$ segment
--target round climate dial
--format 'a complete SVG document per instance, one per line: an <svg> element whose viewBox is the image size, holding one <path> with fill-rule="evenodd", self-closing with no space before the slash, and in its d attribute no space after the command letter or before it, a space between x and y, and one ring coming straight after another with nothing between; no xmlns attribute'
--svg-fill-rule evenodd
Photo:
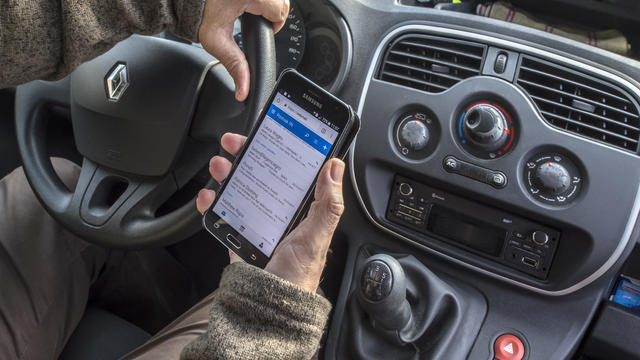
<svg viewBox="0 0 640 360"><path fill-rule="evenodd" d="M396 148L403 156L410 159L423 159L430 155L434 150L437 143L438 129L438 124L425 112L417 111L403 114L394 125L394 140Z"/></svg>
<svg viewBox="0 0 640 360"><path fill-rule="evenodd" d="M572 201L578 196L581 189L583 181L582 175L575 164L565 155L558 153L543 153L530 158L526 163L524 169L525 186L530 194L537 200L546 204L562 206Z"/></svg>

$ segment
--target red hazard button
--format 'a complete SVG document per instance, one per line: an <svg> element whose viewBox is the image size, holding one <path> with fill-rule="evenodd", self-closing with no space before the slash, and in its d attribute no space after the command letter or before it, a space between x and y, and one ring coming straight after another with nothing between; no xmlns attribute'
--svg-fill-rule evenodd
<svg viewBox="0 0 640 360"><path fill-rule="evenodd" d="M503 334L496 339L494 346L495 359L500 360L521 360L524 356L525 351L524 346L522 342L519 338L514 335L510 334Z"/></svg>

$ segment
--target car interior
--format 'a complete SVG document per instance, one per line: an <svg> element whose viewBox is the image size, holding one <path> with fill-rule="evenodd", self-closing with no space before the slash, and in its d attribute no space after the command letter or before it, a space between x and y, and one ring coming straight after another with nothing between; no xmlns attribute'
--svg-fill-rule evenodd
<svg viewBox="0 0 640 360"><path fill-rule="evenodd" d="M154 36L133 35L103 55L80 66L67 78L54 82L36 81L0 92L0 178L22 165L32 188L47 211L60 225L91 243L152 259L158 276L174 279L188 289L162 314L151 295L136 290L134 270L110 302L91 302L60 359L115 359L132 350L216 288L229 256L226 248L204 231L193 201L200 188L217 186L208 173L208 159L221 152L219 141L224 132L249 133L281 70L293 68L354 107L361 120L361 129L345 158L345 211L331 245L320 288L333 307L319 353L319 359L595 359L640 359L640 42L640 3L633 0L514 0L510 2L465 0L291 0L291 10L285 27L274 37L270 24L255 16L243 16L234 29L234 37L246 54L251 70L251 92L245 104L234 101L234 82L222 65L199 46L165 31ZM64 157L82 168L76 189L67 189L51 166L49 157ZM156 255L159 249L168 254L171 262Z"/></svg>

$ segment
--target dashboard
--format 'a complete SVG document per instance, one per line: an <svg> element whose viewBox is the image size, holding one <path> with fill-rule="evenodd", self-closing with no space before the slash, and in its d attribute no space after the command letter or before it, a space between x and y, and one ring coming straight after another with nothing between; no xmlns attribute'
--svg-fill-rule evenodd
<svg viewBox="0 0 640 360"><path fill-rule="evenodd" d="M582 356L586 359L637 359L636 338L640 315L609 301L621 275L639 279L640 147L640 62L564 38L503 21L425 7L424 1L364 0L340 1L293 1L286 27L276 36L278 69L293 67L353 106L362 120L361 129L347 156L349 176L345 181L345 211L333 241L322 286L334 306L322 359L368 359L373 357L407 359L512 359L503 353L518 349L519 359L564 359ZM378 336L358 300L364 278L360 277L366 259L388 255L398 259L407 272L406 300L419 311L414 318L422 318L439 301L434 295L440 288L449 302L441 307L451 313L433 318L432 329L410 346L385 330ZM241 29L236 27L236 40L241 43Z"/></svg>
<svg viewBox="0 0 640 360"><path fill-rule="evenodd" d="M358 358L345 338L366 336L353 325L360 259L367 254L393 254L397 257L412 256L452 286L473 287L487 310L475 331L468 327L465 336L473 339L471 343L442 341L443 347L422 353L418 358L491 359L497 354L494 345L507 332L522 340L525 359L562 359L574 357L580 347L592 340L605 315L614 307L608 297L626 263L638 261L632 255L638 239L638 214L640 210L640 63L592 47L513 24L470 15L413 6L389 0L329 1L346 22L353 42L353 56L346 80L336 94L356 108L363 126L348 156L351 190L346 192L346 210L337 238L345 257L325 354L326 359ZM398 348L398 358L405 358L406 348Z"/></svg>
<svg viewBox="0 0 640 360"><path fill-rule="evenodd" d="M640 62L549 33L499 20L435 8L478 5L478 1L402 0L292 0L286 25L275 37L278 73L292 67L354 107L362 126L345 159L348 173L344 179L345 212L335 233L320 287L333 306L319 359L470 359L474 360L639 359L640 312L613 301L615 290L640 278ZM199 97L189 131L194 141L184 144L184 152L195 169L209 154L192 151L206 142L214 153L223 132L244 132L245 106L234 101L233 80L221 65L207 68L205 78L197 77ZM575 9L574 19L588 13L595 22L600 17L612 27L621 18L626 32L640 34L639 4L631 1L567 0L512 0L563 14ZM640 59L640 35L628 42L633 54ZM242 29L239 21L234 27L233 37L242 48ZM186 45L187 49L213 65L210 55ZM588 9L617 7L606 16ZM196 181L211 181L207 168ZM158 36L185 43L166 31ZM640 304L640 280L636 280L636 300ZM176 186L184 175L176 173Z"/></svg>
<svg viewBox="0 0 640 360"><path fill-rule="evenodd" d="M327 7L321 0L303 1L292 1L290 3L290 10L285 26L275 35L277 67L278 74L288 68L294 68L314 82L332 92L337 92L342 86L351 63L352 46L350 34L344 18L339 15L333 7ZM234 25L234 39L242 47L242 30L239 20Z"/></svg>
<svg viewBox="0 0 640 360"><path fill-rule="evenodd" d="M630 229L636 221L638 209L638 118L637 89L623 79L581 66L537 50L460 31L443 31L435 27L411 25L390 32L380 45L371 65L359 109L366 122L352 152L353 176L364 208L379 227L430 249L462 260L464 264L488 271L494 276L545 294L563 294L586 285L610 266L629 242ZM392 183L396 173L415 180L395 180L396 185L415 188L414 183L432 186L419 192L420 198L430 198L420 211L411 191L393 187L383 190L368 184ZM470 227L466 234L443 234L432 227L440 227L428 207L457 210L440 220L450 228ZM496 230L502 240L492 244L472 244L475 238L489 239ZM463 193L470 202L449 204L449 198ZM487 209L472 209L475 204L503 208L494 214ZM609 222L598 221L602 212L612 215ZM536 221L522 224L519 215ZM611 187L616 189L616 197L609 196Z"/></svg>

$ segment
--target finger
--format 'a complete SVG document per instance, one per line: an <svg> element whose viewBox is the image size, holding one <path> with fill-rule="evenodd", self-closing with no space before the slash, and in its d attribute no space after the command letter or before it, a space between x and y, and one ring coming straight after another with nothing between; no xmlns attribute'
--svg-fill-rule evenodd
<svg viewBox="0 0 640 360"><path fill-rule="evenodd" d="M289 0L265 0L263 1L250 1L247 5L246 12L256 15L261 15L273 23L274 31L277 33L284 25L289 14L290 4Z"/></svg>
<svg viewBox="0 0 640 360"><path fill-rule="evenodd" d="M199 212L202 214L210 207L213 202L215 198L215 191L207 189L202 189L198 194L196 201L196 205Z"/></svg>
<svg viewBox="0 0 640 360"><path fill-rule="evenodd" d="M224 150L231 154L233 156L237 156L240 151L244 145L246 141L247 137L237 134L229 133L225 133L221 139L221 144Z"/></svg>
<svg viewBox="0 0 640 360"><path fill-rule="evenodd" d="M329 242L344 210L344 204L342 192L342 181L345 165L341 160L334 158L324 165L318 178L314 195L315 199L309 212L308 219L314 229L312 232L319 234L322 238L329 237Z"/></svg>
<svg viewBox="0 0 640 360"><path fill-rule="evenodd" d="M232 165L230 161L220 156L215 156L210 160L209 167L209 171L212 176L218 183L222 183L229 173L231 169Z"/></svg>
<svg viewBox="0 0 640 360"><path fill-rule="evenodd" d="M238 262L243 262L242 258L241 258L233 252L230 250L229 249L230 264L232 264Z"/></svg>
<svg viewBox="0 0 640 360"><path fill-rule="evenodd" d="M235 96L238 101L244 101L248 96L250 85L250 71L248 63L244 54L233 39L232 32L223 31L225 32L213 33L211 36L210 47L204 48L220 61L227 70L233 79L235 84L236 90Z"/></svg>

